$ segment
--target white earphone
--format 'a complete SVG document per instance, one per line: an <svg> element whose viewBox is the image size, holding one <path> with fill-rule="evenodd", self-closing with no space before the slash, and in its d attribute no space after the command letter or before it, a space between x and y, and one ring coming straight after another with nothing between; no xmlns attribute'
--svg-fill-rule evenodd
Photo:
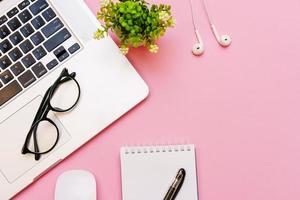
<svg viewBox="0 0 300 200"><path fill-rule="evenodd" d="M194 44L192 51L194 55L199 56L203 54L204 52L204 45L198 30L196 29L195 28L195 32L198 42Z"/></svg>
<svg viewBox="0 0 300 200"><path fill-rule="evenodd" d="M232 41L230 36L228 35L222 35L220 36L216 28L216 27L213 22L212 18L209 13L208 11L208 7L206 1L207 0L202 0L204 8L206 14L211 27L211 29L217 41L222 47L226 47L230 46L231 42Z"/></svg>
<svg viewBox="0 0 300 200"><path fill-rule="evenodd" d="M222 35L220 36L217 31L214 25L211 25L212 29L213 32L217 41L222 47L226 47L230 46L231 42L231 39L229 35Z"/></svg>
<svg viewBox="0 0 300 200"><path fill-rule="evenodd" d="M209 21L212 31L217 41L222 47L226 47L230 46L231 42L232 41L230 36L228 35L222 35L220 36L214 24L213 24L211 16L209 15L207 5L206 0L202 0L205 12ZM198 42L194 44L193 48L192 49L193 54L197 56L202 55L204 52L204 45L199 32L196 26L195 20L193 7L192 0L189 0L191 10L192 14L192 19L196 37L197 37Z"/></svg>
<svg viewBox="0 0 300 200"><path fill-rule="evenodd" d="M193 7L192 2L192 0L189 0L190 7L192 15L192 20L194 28L195 34L197 38L198 42L193 45L192 52L195 56L199 56L203 54L204 52L204 45L202 39L198 30L196 26L195 20Z"/></svg>

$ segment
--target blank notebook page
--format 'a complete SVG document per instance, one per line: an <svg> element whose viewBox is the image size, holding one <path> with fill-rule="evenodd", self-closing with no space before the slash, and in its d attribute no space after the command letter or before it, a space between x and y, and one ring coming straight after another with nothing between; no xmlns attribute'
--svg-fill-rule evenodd
<svg viewBox="0 0 300 200"><path fill-rule="evenodd" d="M176 199L177 200L198 200L197 185L196 163L195 160L195 150L194 145L174 145L172 146L156 146L134 147L125 147L121 148L121 162L122 184L122 192L123 200L163 200L164 197L175 178L180 168L184 168L186 171L186 177L182 187Z"/></svg>

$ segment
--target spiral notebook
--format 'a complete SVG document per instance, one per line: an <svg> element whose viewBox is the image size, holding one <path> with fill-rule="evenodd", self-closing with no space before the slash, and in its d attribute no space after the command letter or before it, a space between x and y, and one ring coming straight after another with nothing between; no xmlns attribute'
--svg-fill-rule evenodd
<svg viewBox="0 0 300 200"><path fill-rule="evenodd" d="M121 148L121 162L122 184L122 192L123 200L163 200L164 197L175 178L177 173L180 168L184 168L186 171L186 177L182 187L176 199L177 200L198 200L196 166L194 145L173 145L169 146L147 146L125 147Z"/></svg>

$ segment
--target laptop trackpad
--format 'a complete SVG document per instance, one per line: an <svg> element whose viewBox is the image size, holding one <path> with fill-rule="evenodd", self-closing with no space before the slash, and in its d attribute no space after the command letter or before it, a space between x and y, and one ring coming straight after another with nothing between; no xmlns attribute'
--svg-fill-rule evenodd
<svg viewBox="0 0 300 200"><path fill-rule="evenodd" d="M21 150L25 141L26 136L31 125L37 110L42 100L42 96L38 96L17 112L2 122L0 122L1 144L2 144L0 154L0 171L6 178L10 184L16 180L31 169L33 168L44 159L71 139L70 134L66 131L61 123L55 115L51 111L48 116L48 117L54 121L60 131L60 135L59 142L55 149L51 152L45 155L43 155L39 161L35 161L33 154L27 154L25 155L21 154ZM16 130L13 132L9 132L6 130Z"/></svg>

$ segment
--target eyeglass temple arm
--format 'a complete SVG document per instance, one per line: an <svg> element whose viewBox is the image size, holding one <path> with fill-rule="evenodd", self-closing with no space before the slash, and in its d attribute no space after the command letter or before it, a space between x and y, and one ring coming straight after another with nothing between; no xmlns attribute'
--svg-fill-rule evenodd
<svg viewBox="0 0 300 200"><path fill-rule="evenodd" d="M37 140L37 136L36 132L37 130L37 126L33 131L33 136L34 146L35 152L40 152L39 149L38 143ZM38 154L34 154L36 162L37 161L39 160L41 156Z"/></svg>
<svg viewBox="0 0 300 200"><path fill-rule="evenodd" d="M36 129L37 128L33 129L32 128L39 119L44 118L42 117L46 115L49 113L44 111L48 109L44 106L48 105L46 104L47 96L49 95L50 89L51 88L49 88L46 93L39 107L32 124L30 129L26 137L26 139L22 148L22 153L24 154L28 153L28 151L27 149L29 144L29 140L33 133L34 135L34 147L36 152L40 151L39 150L37 142L36 133ZM35 156L35 159L38 160L40 159L40 156ZM42 112L43 111L45 112Z"/></svg>

